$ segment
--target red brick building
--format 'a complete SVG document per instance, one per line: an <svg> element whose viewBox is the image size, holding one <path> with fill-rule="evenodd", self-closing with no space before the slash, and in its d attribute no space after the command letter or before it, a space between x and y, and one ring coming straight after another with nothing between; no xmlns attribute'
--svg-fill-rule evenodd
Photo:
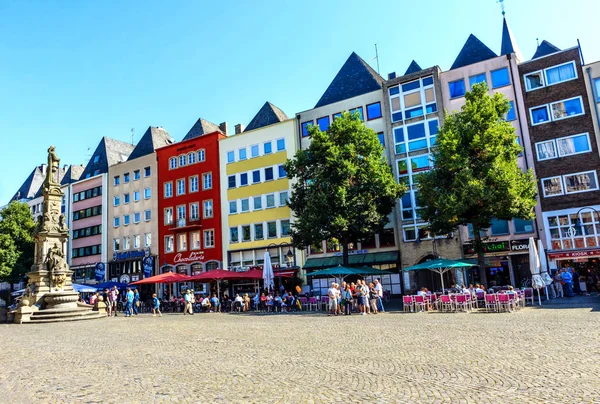
<svg viewBox="0 0 600 404"><path fill-rule="evenodd" d="M218 141L225 136L218 126L200 118L184 139L180 142L157 149L158 185L158 204L159 268L161 273L171 271L190 275L222 267L221 215Z"/></svg>

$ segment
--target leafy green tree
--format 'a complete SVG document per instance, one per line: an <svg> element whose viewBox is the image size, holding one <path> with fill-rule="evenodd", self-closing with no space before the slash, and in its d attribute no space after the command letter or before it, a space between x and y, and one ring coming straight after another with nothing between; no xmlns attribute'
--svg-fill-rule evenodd
<svg viewBox="0 0 600 404"><path fill-rule="evenodd" d="M35 229L35 224L29 206L25 203L13 201L6 207L0 211L0 281L7 281L12 283L21 281L25 275L30 270L33 263L34 245L33 233Z"/></svg>
<svg viewBox="0 0 600 404"><path fill-rule="evenodd" d="M517 159L522 150L517 141L514 127L504 119L510 108L509 102L500 92L491 96L485 83L474 85L471 92L465 93L466 102L459 112L446 115L444 124L437 136L437 146L432 153L435 168L419 176L420 191L419 196L422 218L429 222L429 229L435 234L444 234L456 230L459 225L473 224L474 248L477 253L482 280L485 284L484 246L480 231L490 227L493 219L509 220L513 218L532 219L537 199L537 187L532 170L524 172L517 166Z"/></svg>
<svg viewBox="0 0 600 404"><path fill-rule="evenodd" d="M309 245L334 238L339 241L343 249L343 264L348 265L348 244L368 236L383 229L396 202L406 189L395 181L391 169L384 156L384 150L375 132L364 125L357 114L353 115L347 112L334 120L326 132L320 131L318 127L310 127L309 132L311 143L308 149L298 151L294 157L286 162L285 168L289 176L297 181L293 184L289 205L296 217L291 229L292 243L299 248L305 248Z"/></svg>

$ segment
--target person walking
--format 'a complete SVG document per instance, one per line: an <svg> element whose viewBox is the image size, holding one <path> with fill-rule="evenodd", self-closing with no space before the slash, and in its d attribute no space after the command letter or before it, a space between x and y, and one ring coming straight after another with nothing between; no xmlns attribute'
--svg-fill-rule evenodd
<svg viewBox="0 0 600 404"><path fill-rule="evenodd" d="M375 289L377 293L377 304L378 312L385 312L383 304L383 289L380 278L375 279Z"/></svg>
<svg viewBox="0 0 600 404"><path fill-rule="evenodd" d="M112 312L112 315L117 316L117 307L119 292L116 285L110 290L109 295L109 299L111 307L110 311Z"/></svg>
<svg viewBox="0 0 600 404"><path fill-rule="evenodd" d="M127 289L125 297L125 317L131 317L133 313L133 308L134 294L131 288L127 288Z"/></svg>
<svg viewBox="0 0 600 404"><path fill-rule="evenodd" d="M162 316L162 314L160 310L160 300L158 299L156 293L152 294L153 306L153 316L156 316L157 312L159 316Z"/></svg>
<svg viewBox="0 0 600 404"><path fill-rule="evenodd" d="M555 289L557 299L558 298L562 298L564 297L563 284L562 286L563 281L562 280L561 271L557 269L554 275L554 281L553 285Z"/></svg>
<svg viewBox="0 0 600 404"><path fill-rule="evenodd" d="M369 283L369 299L371 312L374 314L378 314L377 305L378 298L378 294L373 283Z"/></svg>
<svg viewBox="0 0 600 404"><path fill-rule="evenodd" d="M344 289L342 293L342 297L343 297L342 301L344 305L344 315L351 315L352 312L353 300L352 292L350 288L350 285L347 284Z"/></svg>
<svg viewBox="0 0 600 404"><path fill-rule="evenodd" d="M337 300L339 292L337 288L336 287L336 283L332 282L331 286L328 290L329 304L328 308L329 310L328 316L331 316L331 314L338 315L337 310L337 306L338 300Z"/></svg>
<svg viewBox="0 0 600 404"><path fill-rule="evenodd" d="M573 277L569 269L567 268L562 268L562 273L561 273L564 289L564 293L565 297L574 297L573 289L572 284Z"/></svg>
<svg viewBox="0 0 600 404"><path fill-rule="evenodd" d="M183 312L183 315L190 314L191 304L192 306L191 299L191 295L189 290L187 290L184 295L184 300L185 304Z"/></svg>
<svg viewBox="0 0 600 404"><path fill-rule="evenodd" d="M110 297L110 293L108 288L106 288L103 293L102 296L104 302L106 307L105 308L106 312L108 317L110 317L112 313L111 314L112 305L111 307Z"/></svg>
<svg viewBox="0 0 600 404"><path fill-rule="evenodd" d="M360 281L360 292L363 315L366 315L370 313L369 302L368 298L369 296L369 288L365 280L361 280L363 281Z"/></svg>
<svg viewBox="0 0 600 404"><path fill-rule="evenodd" d="M139 308L141 304L140 302L140 298L139 293L137 289L136 288L134 292L133 305L133 313L137 316L139 312Z"/></svg>

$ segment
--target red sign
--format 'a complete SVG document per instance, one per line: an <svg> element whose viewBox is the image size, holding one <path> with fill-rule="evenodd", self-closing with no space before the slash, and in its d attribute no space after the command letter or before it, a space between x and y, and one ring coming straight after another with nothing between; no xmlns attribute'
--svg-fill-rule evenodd
<svg viewBox="0 0 600 404"><path fill-rule="evenodd" d="M177 253L174 258L174 263L184 263L191 262L200 261L204 260L204 253L205 252L202 251L198 252L190 252L189 256L185 257L181 253Z"/></svg>
<svg viewBox="0 0 600 404"><path fill-rule="evenodd" d="M564 252L557 252L555 253L549 252L547 256L551 259L570 258L589 257L596 256L600 256L600 249L596 249L592 250L583 250Z"/></svg>

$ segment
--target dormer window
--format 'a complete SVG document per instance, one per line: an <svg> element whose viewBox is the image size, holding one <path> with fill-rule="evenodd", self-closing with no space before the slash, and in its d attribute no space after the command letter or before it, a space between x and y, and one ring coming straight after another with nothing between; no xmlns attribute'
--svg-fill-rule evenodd
<svg viewBox="0 0 600 404"><path fill-rule="evenodd" d="M98 163L99 159L99 157L101 156L98 155L94 156L93 161L93 163Z"/></svg>

